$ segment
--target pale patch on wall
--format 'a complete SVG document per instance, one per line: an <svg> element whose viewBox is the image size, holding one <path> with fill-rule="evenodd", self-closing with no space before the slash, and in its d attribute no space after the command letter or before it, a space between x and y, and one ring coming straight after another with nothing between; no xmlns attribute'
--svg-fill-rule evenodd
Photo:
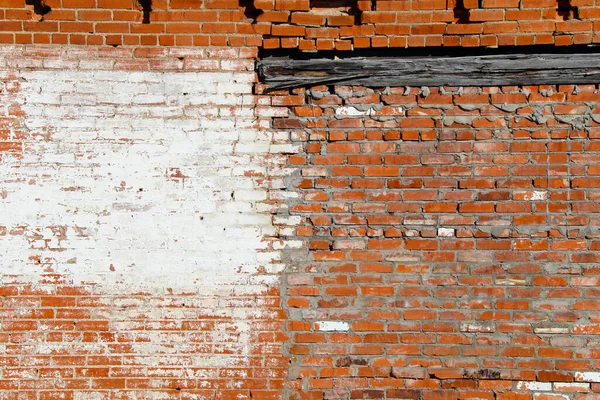
<svg viewBox="0 0 600 400"><path fill-rule="evenodd" d="M340 321L319 321L315 323L316 330L321 331L328 331L332 332L339 331L350 331L350 326L348 322Z"/></svg>
<svg viewBox="0 0 600 400"><path fill-rule="evenodd" d="M267 190L259 185L256 177L263 177L268 167L264 155L268 153L271 139L268 132L257 128L251 91L254 73L245 71L208 72L161 72L30 70L19 72L20 89L17 100L25 114L23 122L25 135L23 157L5 155L0 165L0 188L5 198L0 204L1 224L9 234L0 237L0 260L3 266L4 282L27 279L34 283L46 276L58 276L74 284L117 284L152 287L200 287L203 295L232 295L241 284L247 293L253 288L252 274L269 264L274 255L268 251L262 236L274 234L270 215L264 213Z"/></svg>

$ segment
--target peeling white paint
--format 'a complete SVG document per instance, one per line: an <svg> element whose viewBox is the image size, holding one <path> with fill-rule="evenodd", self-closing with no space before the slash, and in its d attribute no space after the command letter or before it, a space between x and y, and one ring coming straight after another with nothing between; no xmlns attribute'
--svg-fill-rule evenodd
<svg viewBox="0 0 600 400"><path fill-rule="evenodd" d="M552 400L570 400L570 396L562 394L557 394L553 393L552 396ZM548 398L548 394L544 393L534 393L533 395L533 399L536 400L547 400Z"/></svg>
<svg viewBox="0 0 600 400"><path fill-rule="evenodd" d="M579 382L585 382L600 383L600 372L576 372L575 375L575 380Z"/></svg>
<svg viewBox="0 0 600 400"><path fill-rule="evenodd" d="M87 285L100 305L81 304L110 331L123 336L131 365L213 369L248 366L256 338L255 322L281 317L275 311L267 310L259 298L278 282L278 274L284 267L279 250L287 245L279 241L274 249L264 238L275 235L280 227L289 227L301 221L293 218L272 223L273 202L264 203L271 187L278 188L289 169L282 167L283 157L277 152L295 152L297 148L286 143L287 135L269 132L268 125L258 120L251 91L255 72L166 72L18 70L19 91L0 99L24 111L15 128L24 138L21 152L3 152L0 161L0 233L0 262L3 266L0 276L2 284L34 284L38 293L56 294L52 279L60 279L61 286ZM32 342L32 354L45 357L60 354L119 355L109 342L65 342ZM75 393L77 400L97 400L103 393ZM36 328L42 333L57 329L43 319ZM144 399L163 398L161 393L139 393ZM278 181L272 187L264 177L267 173ZM278 110L261 109L265 116ZM159 377L151 383L161 385Z"/></svg>
<svg viewBox="0 0 600 400"><path fill-rule="evenodd" d="M364 116L371 115L373 109L369 109L365 111L361 111L354 107L350 106L343 106L341 107L337 107L335 111L335 114L339 116Z"/></svg>
<svg viewBox="0 0 600 400"><path fill-rule="evenodd" d="M350 327L349 323L341 321L320 321L315 323L315 329L319 331L349 331Z"/></svg>
<svg viewBox="0 0 600 400"><path fill-rule="evenodd" d="M455 233L455 230L451 228L438 228L438 236L441 237L454 237Z"/></svg>
<svg viewBox="0 0 600 400"><path fill-rule="evenodd" d="M524 200L527 201L545 201L547 198L547 192L545 191L527 191L523 193L524 195Z"/></svg>

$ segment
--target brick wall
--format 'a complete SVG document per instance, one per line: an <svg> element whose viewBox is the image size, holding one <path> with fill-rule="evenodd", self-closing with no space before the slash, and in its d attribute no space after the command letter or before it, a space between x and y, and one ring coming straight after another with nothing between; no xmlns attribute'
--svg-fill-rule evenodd
<svg viewBox="0 0 600 400"><path fill-rule="evenodd" d="M342 50L389 47L561 45L598 43L599 7L592 0L550 1L304 1L156 0L152 1L46 0L43 16L22 0L0 0L0 261L0 399L232 399L595 400L600 398L599 356L600 306L598 190L599 184L600 91L597 85L475 88L403 87L379 88L323 86L266 94L253 69L261 49Z"/></svg>
<svg viewBox="0 0 600 400"><path fill-rule="evenodd" d="M18 43L153 46L261 46L267 49L282 48L298 48L304 51L361 49L365 48L442 46L485 47L525 45L566 45L600 43L600 12L594 0L320 0L123 0L46 0L45 4L53 11L43 15L36 15L32 6L25 8L22 0L2 0L0 12L0 43Z"/></svg>
<svg viewBox="0 0 600 400"><path fill-rule="evenodd" d="M278 103L293 104L289 117L274 119L274 127L288 130L304 150L288 159L300 172L299 198L289 209L299 222L294 240L303 240L305 251L291 251L284 292L291 340L285 346L292 358L290 398L315 399L413 399L586 400L600 398L598 335L600 328L598 270L600 236L597 199L599 181L600 95L597 85L464 88L451 87L370 89L362 87L322 86L279 93Z"/></svg>
<svg viewBox="0 0 600 400"><path fill-rule="evenodd" d="M278 260L272 214L279 208L280 196L268 192L285 176L279 151L287 151L283 136L270 133L258 114L269 110L254 108L252 49L193 49L173 48L152 52L109 48L10 46L1 48L1 192L0 257L2 265L0 344L0 397L4 399L180 398L182 392L189 398L245 398L251 388L256 396L271 398L280 390L287 363L280 350L284 324L277 283L283 265Z"/></svg>

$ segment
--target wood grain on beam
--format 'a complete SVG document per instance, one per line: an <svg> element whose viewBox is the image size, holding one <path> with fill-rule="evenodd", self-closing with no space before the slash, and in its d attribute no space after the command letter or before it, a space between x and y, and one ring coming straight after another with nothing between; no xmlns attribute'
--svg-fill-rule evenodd
<svg viewBox="0 0 600 400"><path fill-rule="evenodd" d="M600 83L600 53L583 53L581 54L525 54L443 57L388 58L371 57L365 58L295 60L287 58L266 58L258 64L259 78L268 85L270 90L327 84L359 85L375 87L398 86L489 86Z"/></svg>

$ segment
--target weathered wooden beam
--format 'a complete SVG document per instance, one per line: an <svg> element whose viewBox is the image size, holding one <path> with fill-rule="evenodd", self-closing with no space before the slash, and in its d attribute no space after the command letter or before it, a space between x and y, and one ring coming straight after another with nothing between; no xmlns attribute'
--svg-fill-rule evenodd
<svg viewBox="0 0 600 400"><path fill-rule="evenodd" d="M299 60L277 57L267 58L259 62L258 69L260 79L268 85L270 90L327 84L358 85L375 87L398 86L487 86L600 83L600 53L581 53L579 54L514 54L450 57L438 57L388 58L368 57L337 59L321 59Z"/></svg>

